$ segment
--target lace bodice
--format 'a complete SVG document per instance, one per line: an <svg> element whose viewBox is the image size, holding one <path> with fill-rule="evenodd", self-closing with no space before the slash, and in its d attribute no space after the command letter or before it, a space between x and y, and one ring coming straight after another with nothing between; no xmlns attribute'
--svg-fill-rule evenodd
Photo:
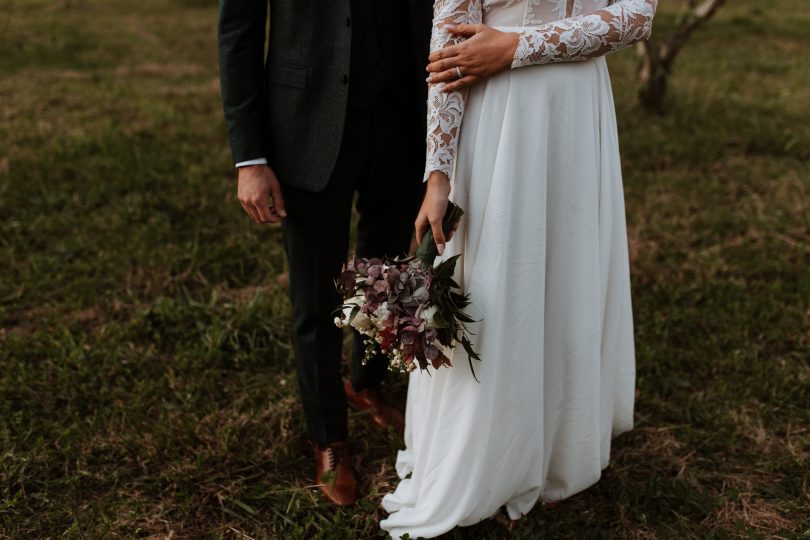
<svg viewBox="0 0 810 540"><path fill-rule="evenodd" d="M607 0L483 0L483 8L486 13L495 13L499 11L514 9L513 14L520 18L512 20L511 26L528 26L537 25L590 13L618 2Z"/></svg>
<svg viewBox="0 0 810 540"><path fill-rule="evenodd" d="M658 0L435 0L431 51L460 42L442 28L445 23L472 24L484 22L501 30L519 34L519 41L512 65L512 69L531 65L588 60L628 46L649 37ZM464 112L466 91L443 93L440 84L429 88L426 180L432 171L440 171L450 176L454 168L459 130Z"/></svg>

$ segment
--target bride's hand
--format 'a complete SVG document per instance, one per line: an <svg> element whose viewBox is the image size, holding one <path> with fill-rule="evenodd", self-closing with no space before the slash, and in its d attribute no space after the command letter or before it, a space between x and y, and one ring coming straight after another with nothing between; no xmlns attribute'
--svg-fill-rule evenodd
<svg viewBox="0 0 810 540"><path fill-rule="evenodd" d="M428 178L426 193L415 223L417 243L421 243L424 234L431 228L439 255L443 254L446 241L442 228L442 222L447 209L451 185L446 174L434 170Z"/></svg>
<svg viewBox="0 0 810 540"><path fill-rule="evenodd" d="M429 83L449 82L443 87L443 92L452 92L491 77L505 70L510 69L519 40L519 34L510 32L503 32L482 24L469 25L465 24L457 25L446 24L443 29L454 35L468 38L464 42L433 51L429 57L430 63L426 70L431 73L428 79ZM463 76L459 80L457 66Z"/></svg>

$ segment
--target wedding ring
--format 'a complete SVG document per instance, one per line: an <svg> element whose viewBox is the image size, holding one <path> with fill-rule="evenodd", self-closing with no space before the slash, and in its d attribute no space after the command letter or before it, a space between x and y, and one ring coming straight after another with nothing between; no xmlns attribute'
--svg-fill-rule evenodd
<svg viewBox="0 0 810 540"><path fill-rule="evenodd" d="M461 79L463 76L460 66L457 66L455 67L457 75L457 79Z"/></svg>

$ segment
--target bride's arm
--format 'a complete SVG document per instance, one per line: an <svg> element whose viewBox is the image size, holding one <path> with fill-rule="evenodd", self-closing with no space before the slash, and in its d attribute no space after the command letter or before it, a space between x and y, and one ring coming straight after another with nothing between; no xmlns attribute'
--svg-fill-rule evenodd
<svg viewBox="0 0 810 540"><path fill-rule="evenodd" d="M447 81L446 90L453 91L488 78L506 69L532 65L585 60L627 47L650 37L658 0L616 0L612 5L592 12L536 26L522 27L508 27L496 29L483 25L461 25L448 29L450 33L470 38L461 44L433 52L428 70L432 73L431 80L435 82ZM461 81L455 81L455 66L460 66L465 75Z"/></svg>
<svg viewBox="0 0 810 540"><path fill-rule="evenodd" d="M591 13L564 19L536 27L505 29L519 34L519 40L511 67L562 62L579 61L604 55L610 52L622 49L650 37L658 0L620 0L607 7Z"/></svg>
<svg viewBox="0 0 810 540"><path fill-rule="evenodd" d="M463 117L466 95L462 91L442 92L442 84L431 84L429 88L428 101L428 118L426 166L424 179L427 180L433 172L439 172L448 177L451 175L455 161L459 128ZM436 51L449 46L456 45L464 39L452 35L444 29L444 24L476 24L482 22L482 13L481 0L435 0L434 5L434 15L431 42L431 51Z"/></svg>
<svg viewBox="0 0 810 540"><path fill-rule="evenodd" d="M465 107L466 90L462 91L444 92L441 84L431 84L429 88L428 103L427 152L424 178L427 183L426 193L415 223L416 237L420 243L427 230L431 230L440 255L443 253L446 239L442 229L442 221L447 208L450 189L449 179L455 166L459 131ZM478 24L483 20L481 0L434 0L434 16L431 40L431 51L435 51L458 44L464 38L453 36L444 29L444 24Z"/></svg>

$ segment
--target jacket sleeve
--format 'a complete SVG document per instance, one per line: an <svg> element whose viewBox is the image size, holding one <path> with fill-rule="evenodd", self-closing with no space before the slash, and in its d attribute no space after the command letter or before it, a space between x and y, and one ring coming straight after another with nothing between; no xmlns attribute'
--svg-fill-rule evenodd
<svg viewBox="0 0 810 540"><path fill-rule="evenodd" d="M268 7L268 0L219 0L218 37L221 92L226 123L228 128L233 160L237 163L268 157L269 131L264 75L265 35Z"/></svg>

